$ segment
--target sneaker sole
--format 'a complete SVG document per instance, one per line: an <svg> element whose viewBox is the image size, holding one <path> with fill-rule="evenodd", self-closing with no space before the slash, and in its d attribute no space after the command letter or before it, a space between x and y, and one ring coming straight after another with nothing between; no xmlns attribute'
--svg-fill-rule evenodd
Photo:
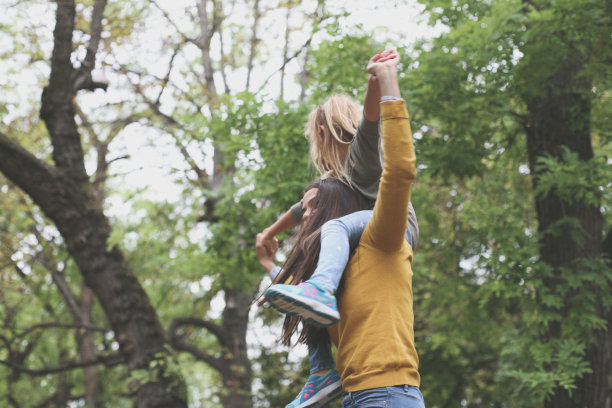
<svg viewBox="0 0 612 408"><path fill-rule="evenodd" d="M328 403L338 398L342 393L342 387L341 380L337 380L337 381L324 388L316 394L312 399L301 404L294 408L307 408L322 407Z"/></svg>
<svg viewBox="0 0 612 408"><path fill-rule="evenodd" d="M321 327L328 327L337 323L340 317L339 313L333 309L328 307L313 299L305 297L294 298L292 293L277 289L268 289L265 295L266 298L274 308L282 313L289 315L298 315L303 318L306 322L314 326Z"/></svg>

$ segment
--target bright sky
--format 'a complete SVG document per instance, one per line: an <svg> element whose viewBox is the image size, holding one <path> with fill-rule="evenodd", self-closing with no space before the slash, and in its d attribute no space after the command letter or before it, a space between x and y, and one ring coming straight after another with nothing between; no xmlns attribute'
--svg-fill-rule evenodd
<svg viewBox="0 0 612 408"><path fill-rule="evenodd" d="M387 46L392 47L398 44L406 45L424 37L431 37L441 29L427 26L424 17L420 15L422 7L413 1L408 5L393 5L396 1L384 0L378 7L369 1L355 1L343 0L343 3L351 13L350 18L344 20L347 28L361 24L379 41L388 41ZM139 147L134 149L124 145L121 149L130 150L131 160L116 164L116 169L125 165L130 168L121 168L121 172L127 173L128 184L132 184L131 179L140 186L146 184L166 198L176 196L177 188L171 184L167 174L167 169L172 167L168 163L182 163L176 152L154 147L147 147L144 141L154 135L152 131L137 125L132 125L129 138L124 137L121 139ZM263 22L260 30L262 37L269 37L269 43L277 44L284 35L284 11L270 11L266 13L281 13ZM254 71L253 85L255 89L283 64L280 47L277 53L272 52L267 64L257 66ZM193 0L158 0L158 4L169 12L172 18L178 22L185 17L185 8L193 8ZM280 88L280 75L276 74L267 84L266 91L271 95L278 95ZM306 27L303 32L297 31L292 34L291 41L294 47L304 42L310 27ZM289 98L298 96L299 88L287 79L285 94ZM287 66L287 75L288 79L299 72L300 65L296 62ZM235 77L230 79L230 83L236 87L245 81L245 73L238 72ZM151 70L155 71L155 66L159 67L158 75L164 75L166 66L163 62L155 65L152 60ZM154 47L155 41L144 40L137 46L141 48ZM291 21L292 25L299 27L302 21ZM173 78L179 83L182 78ZM308 11L315 8L310 4ZM158 33L162 37L167 33ZM170 183L161 183L165 179ZM200 52L194 49L194 53Z"/></svg>
<svg viewBox="0 0 612 408"><path fill-rule="evenodd" d="M26 48L40 49L44 59L36 63L28 64L25 54L15 54L13 59L0 68L0 83L12 91L5 93L2 99L11 103L9 110L16 116L30 108L32 101L39 104L41 84L48 78L48 63L44 60L49 58L52 45L50 36L54 26L55 3L45 1L24 3L11 3L0 18L0 23L13 23L22 24L21 33L34 30L39 33L47 32L42 37L48 40L22 45ZM407 45L422 37L431 37L441 29L427 26L424 17L420 15L422 8L415 0L406 5L397 0L380 0L376 2L357 0L340 0L331 2L337 7L344 6L352 14L343 20L342 27L348 30L360 24L379 41L386 41L389 47L399 44ZM157 146L149 146L146 141L160 136L152 130L134 123L124 131L122 137L111 145L116 153L113 158L129 152L131 160L122 160L113 164L113 170L126 175L124 180L128 185L149 186L153 195L160 195L166 198L176 196L179 189L172 185L168 170L183 161L173 149L161 149ZM127 44L127 57L115 56L123 63L129 63L135 55L152 73L164 75L167 64L159 60L159 45L176 29L163 21L164 17L152 6L153 19L142 31L141 40L133 44ZM261 21L260 35L266 39L262 43L272 55L265 64L256 66L253 82L255 89L283 64L280 48L284 34L285 11L277 9L266 10L267 19ZM98 71L93 74L109 76L111 83L107 92L79 93L78 101L83 107L101 105L126 99L126 94L119 91L110 73ZM195 0L155 0L164 9L181 29L191 24L181 24L187 17L186 9L193 12ZM295 47L303 43L311 27L302 27L303 14L296 12L291 24L295 29L292 33L291 44ZM297 62L288 65L285 95L289 98L298 94L297 85L291 83L290 78L301 69ZM9 34L0 32L0 54L11 50L13 40ZM271 95L277 95L280 88L279 74L275 74L267 84L266 91ZM231 80L237 89L245 80L245 73L239 72ZM304 0L302 4L305 12L313 12L316 0ZM233 10L234 24L240 24L245 21L240 15L240 10ZM260 0L261 8L278 4L276 0ZM117 198L111 207L121 214L121 200ZM4 115L4 121L12 120L13 114ZM159 143L172 144L169 140L161 138ZM180 83L181 79L174 77L173 81ZM92 171L93 161L88 167ZM169 107L173 101L166 101Z"/></svg>

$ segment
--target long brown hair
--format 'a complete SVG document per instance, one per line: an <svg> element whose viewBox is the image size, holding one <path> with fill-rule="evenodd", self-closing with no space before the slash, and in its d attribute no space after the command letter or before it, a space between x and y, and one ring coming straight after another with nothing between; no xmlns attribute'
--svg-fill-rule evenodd
<svg viewBox="0 0 612 408"><path fill-rule="evenodd" d="M368 202L361 194L349 188L346 184L335 178L326 178L314 182L306 188L305 192L317 188L318 192L311 202L313 211L312 215L303 223L296 236L294 243L283 266L283 275L279 281L284 281L291 276L291 283L296 285L310 278L316 267L318 260L320 248L321 229L324 223L332 219L338 218L351 213L369 208ZM326 330L317 328L304 324L303 329L299 335L298 342L305 342L309 344L314 344L320 342ZM298 316L286 316L283 326L283 330L281 340L283 344L289 345L293 334L297 331L298 324L300 320Z"/></svg>

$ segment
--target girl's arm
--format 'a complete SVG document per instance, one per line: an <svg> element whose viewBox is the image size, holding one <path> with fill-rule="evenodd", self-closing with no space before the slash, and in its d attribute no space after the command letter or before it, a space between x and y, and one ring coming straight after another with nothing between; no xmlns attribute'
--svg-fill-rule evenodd
<svg viewBox="0 0 612 408"><path fill-rule="evenodd" d="M379 134L380 100L380 90L377 78L371 74L369 79L364 101L363 116L359 124L357 132L350 146L349 156L345 165L345 170L351 180L351 184L352 188L360 192L373 201L376 195L378 187L378 183L382 170L379 150L380 138Z"/></svg>
<svg viewBox="0 0 612 408"><path fill-rule="evenodd" d="M289 229L301 222L301 212L302 210L301 201L293 206L276 221L256 236L256 255L260 264L269 274L274 284L282 271L280 267L275 265L274 257L279 244L276 235ZM296 212L300 215L299 220L296 217Z"/></svg>
<svg viewBox="0 0 612 408"><path fill-rule="evenodd" d="M278 242L276 238L270 239L265 238L263 234L261 233L256 235L256 255L260 264L269 274L273 282L277 283L276 280L282 271L282 268L276 265L274 261L274 257L278 247Z"/></svg>
<svg viewBox="0 0 612 408"><path fill-rule="evenodd" d="M273 239L269 239L265 238L263 234L259 233L256 237L256 255L261 266L269 273L276 266L274 262L274 258L276 251L278 247L278 242L275 238Z"/></svg>
<svg viewBox="0 0 612 408"><path fill-rule="evenodd" d="M369 76L368 83L364 100L363 114L365 119L371 122L378 122L380 117L380 105L379 105L381 96L379 87L377 79L373 74Z"/></svg>
<svg viewBox="0 0 612 408"><path fill-rule="evenodd" d="M293 206L276 221L271 225L262 231L263 237L265 239L274 239L274 237L280 233L285 231L295 226L301 221L301 216L299 221L296 217L296 213L299 213L301 215L301 203L298 203ZM298 207L299 204L299 209L293 209Z"/></svg>

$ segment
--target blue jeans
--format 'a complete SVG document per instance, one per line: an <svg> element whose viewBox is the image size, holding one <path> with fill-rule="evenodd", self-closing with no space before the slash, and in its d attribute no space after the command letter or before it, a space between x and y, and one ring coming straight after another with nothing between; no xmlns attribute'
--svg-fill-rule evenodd
<svg viewBox="0 0 612 408"><path fill-rule="evenodd" d="M313 274L307 282L314 282L334 295L337 290L345 268L348 262L351 250L356 248L363 232L366 226L373 214L373 210L362 210L327 222L323 225L321 235L321 248L318 261L317 266ZM414 241L409 225L406 230L405 237L408 243L414 247Z"/></svg>
<svg viewBox="0 0 612 408"><path fill-rule="evenodd" d="M346 393L342 403L342 408L425 408L424 398L418 387L406 385L393 386L369 389Z"/></svg>
<svg viewBox="0 0 612 408"><path fill-rule="evenodd" d="M310 374L313 374L322 370L335 368L335 361L334 361L331 349L331 344L329 341L325 343L320 343L316 345L308 347L308 353L310 369Z"/></svg>

